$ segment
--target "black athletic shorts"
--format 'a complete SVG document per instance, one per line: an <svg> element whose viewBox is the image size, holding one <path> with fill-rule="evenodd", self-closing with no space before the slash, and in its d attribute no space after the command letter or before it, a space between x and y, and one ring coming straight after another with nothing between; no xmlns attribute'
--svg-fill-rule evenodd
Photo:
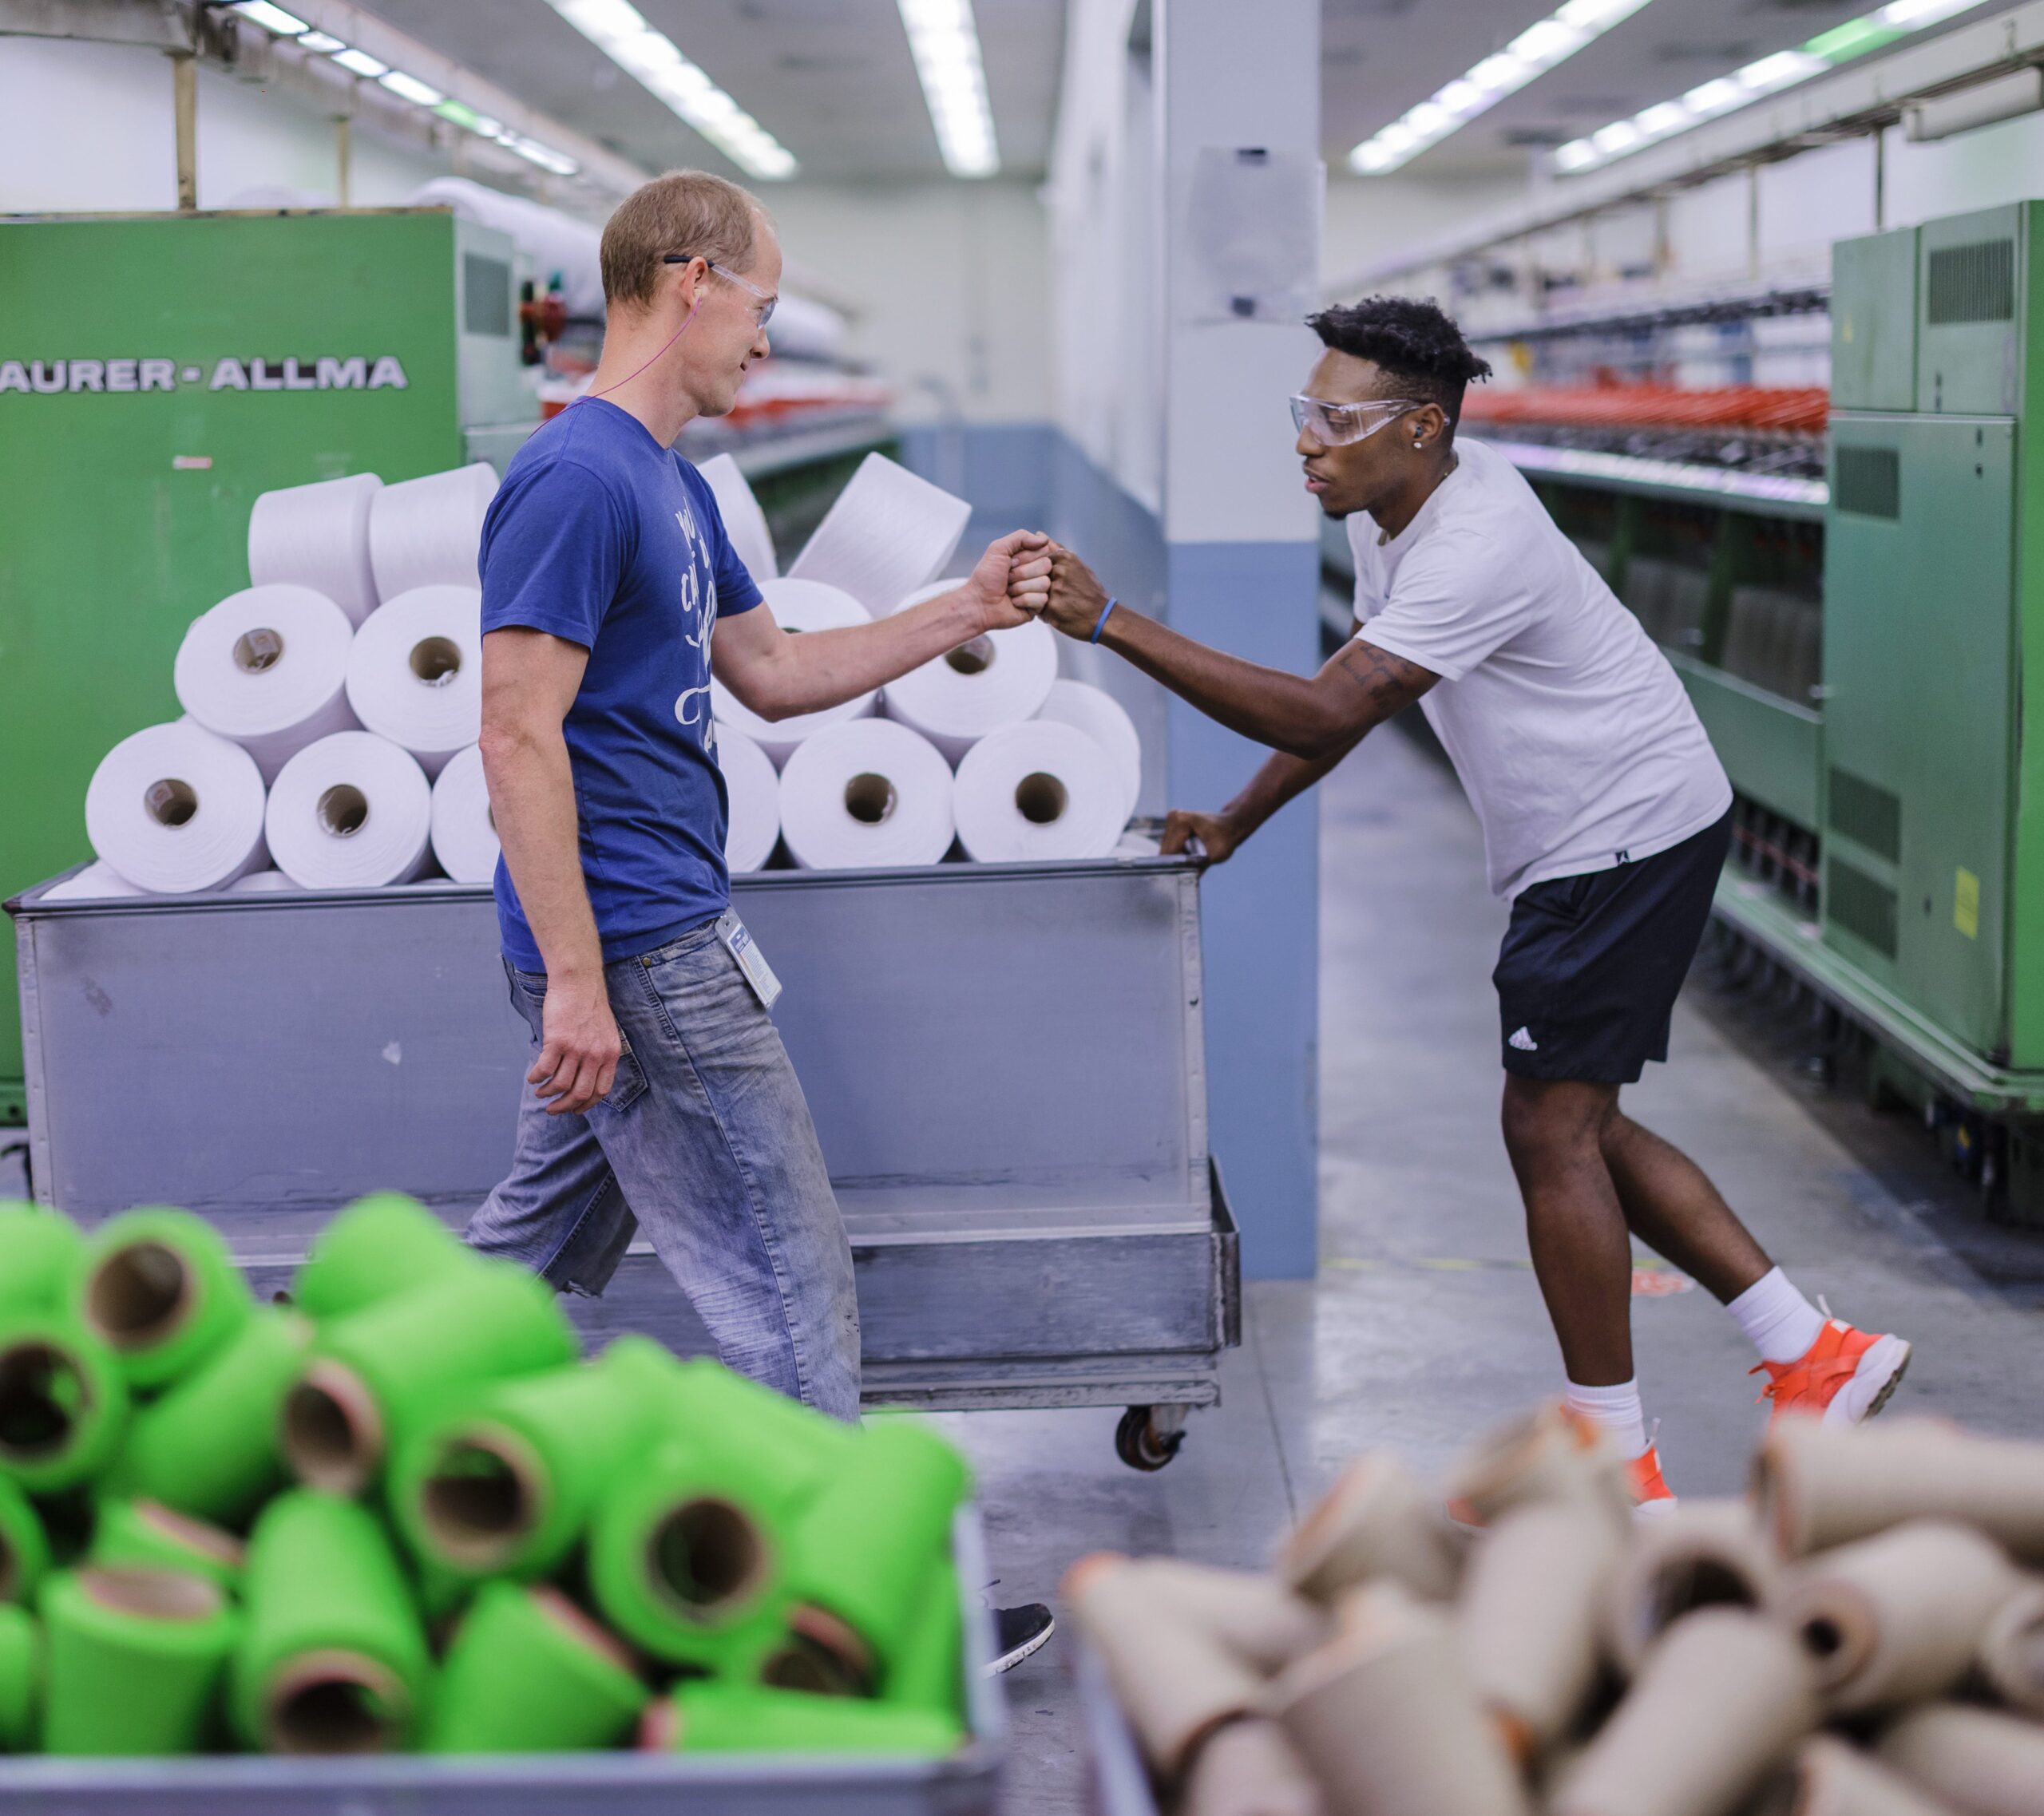
<svg viewBox="0 0 2044 1816"><path fill-rule="evenodd" d="M1503 1066L1508 1073L1534 1078L1629 1083L1638 1081L1646 1061L1666 1061L1673 1005L1700 942L1729 844L1731 815L1664 852L1602 870L1535 884L1517 896L1493 979L1499 997Z"/></svg>

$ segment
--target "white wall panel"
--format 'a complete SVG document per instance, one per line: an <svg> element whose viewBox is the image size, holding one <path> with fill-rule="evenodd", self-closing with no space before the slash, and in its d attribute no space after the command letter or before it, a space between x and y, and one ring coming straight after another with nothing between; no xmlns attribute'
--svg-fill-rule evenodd
<svg viewBox="0 0 2044 1816"><path fill-rule="evenodd" d="M763 189L763 198L778 224L786 255L822 278L856 312L846 349L897 389L904 419L928 420L955 414L976 421L1042 421L1051 411L1051 267L1047 216L1033 184L942 180L893 186L798 184Z"/></svg>

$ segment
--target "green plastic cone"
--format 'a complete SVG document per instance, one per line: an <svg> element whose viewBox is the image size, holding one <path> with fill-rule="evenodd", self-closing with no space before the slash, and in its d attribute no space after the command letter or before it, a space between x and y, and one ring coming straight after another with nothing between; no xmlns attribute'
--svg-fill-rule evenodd
<svg viewBox="0 0 2044 1816"><path fill-rule="evenodd" d="M50 1754L157 1755L196 1752L207 1735L239 1624L234 1610L219 1586L200 1577L162 1571L92 1569L60 1573L49 1580L42 1596L46 1679L42 1747Z"/></svg>
<svg viewBox="0 0 2044 1816"><path fill-rule="evenodd" d="M0 1602L32 1605L41 1581L50 1565L50 1545L41 1517L22 1490L14 1482L0 1477Z"/></svg>
<svg viewBox="0 0 2044 1816"><path fill-rule="evenodd" d="M85 1242L74 1225L65 1216L23 1201L0 1201L0 1317L12 1311L56 1313L69 1310L85 1264Z"/></svg>
<svg viewBox="0 0 2044 1816"><path fill-rule="evenodd" d="M109 1501L100 1505L86 1561L93 1567L169 1570L204 1577L230 1592L239 1586L245 1561L245 1547L232 1533L150 1501Z"/></svg>
<svg viewBox="0 0 2044 1816"><path fill-rule="evenodd" d="M789 1591L794 1603L819 1608L846 1623L866 1648L882 1676L892 1668L924 1602L929 1572L948 1552L953 1519L970 1481L965 1460L947 1441L912 1419L889 1417L868 1422L857 1452L806 1506L791 1536Z"/></svg>
<svg viewBox="0 0 2044 1816"><path fill-rule="evenodd" d="M314 1332L310 1320L287 1308L263 1307L220 1352L133 1414L125 1442L108 1470L104 1487L110 1494L152 1499L195 1517L237 1529L244 1528L263 1501L286 1480L278 1424L286 1394L303 1368Z"/></svg>
<svg viewBox="0 0 2044 1816"><path fill-rule="evenodd" d="M499 1581L484 1586L455 1632L439 1677L424 1751L444 1753L517 1753L580 1750L616 1746L627 1737L650 1695L623 1648L557 1590Z"/></svg>
<svg viewBox="0 0 2044 1816"><path fill-rule="evenodd" d="M477 1257L460 1269L319 1327L309 1362L286 1399L280 1428L286 1459L301 1482L340 1493L356 1494L371 1486L420 1429L465 1390L564 1366L576 1356L576 1339L547 1283L514 1263Z"/></svg>
<svg viewBox="0 0 2044 1816"><path fill-rule="evenodd" d="M152 1208L123 1213L101 1227L93 1238L77 1296L79 1315L88 1329L113 1350L130 1386L141 1391L164 1387L228 1344L248 1321L256 1309L248 1286L222 1236L203 1219L179 1209Z"/></svg>
<svg viewBox="0 0 2044 1816"><path fill-rule="evenodd" d="M252 1534L244 1581L246 1626L232 1667L229 1707L236 1731L247 1745L264 1751L295 1753L372 1752L398 1750L412 1743L422 1716L429 1670L427 1646L419 1613L390 1541L374 1514L358 1503L311 1491L287 1492L265 1508Z"/></svg>
<svg viewBox="0 0 2044 1816"><path fill-rule="evenodd" d="M492 1384L427 1424L393 1462L388 1498L401 1533L417 1557L469 1578L501 1573L529 1581L553 1573L582 1537L592 1511L622 1471L641 1464L659 1430L659 1406L647 1382L634 1368L617 1364L618 1344L600 1359Z"/></svg>
<svg viewBox="0 0 2044 1816"><path fill-rule="evenodd" d="M299 1308L317 1320L345 1316L456 1271L475 1257L442 1223L417 1201L401 1193L372 1193L346 1207L321 1230L293 1282L292 1299Z"/></svg>
<svg viewBox="0 0 2044 1816"><path fill-rule="evenodd" d="M0 1474L34 1496L57 1494L94 1479L108 1465L125 1430L129 1413L128 1387L113 1354L68 1314L16 1312L0 1316Z"/></svg>

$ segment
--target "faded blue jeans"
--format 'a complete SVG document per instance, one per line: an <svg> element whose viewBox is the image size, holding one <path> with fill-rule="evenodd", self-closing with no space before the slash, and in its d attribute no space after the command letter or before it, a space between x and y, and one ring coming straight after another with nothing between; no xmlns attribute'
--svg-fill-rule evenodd
<svg viewBox="0 0 2044 1816"><path fill-rule="evenodd" d="M860 1333L850 1251L804 1096L778 1033L711 923L645 955L606 967L607 988L624 1046L612 1091L585 1114L550 1114L532 1085L524 1086L512 1172L470 1219L466 1238L476 1248L521 1261L561 1289L600 1294L640 1226L707 1328L727 1366L843 1420L859 1416ZM540 1045L546 977L507 967L513 999Z"/></svg>

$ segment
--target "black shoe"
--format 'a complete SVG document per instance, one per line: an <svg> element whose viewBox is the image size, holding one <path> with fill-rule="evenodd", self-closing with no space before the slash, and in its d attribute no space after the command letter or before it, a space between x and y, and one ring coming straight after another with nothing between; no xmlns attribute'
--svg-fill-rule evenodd
<svg viewBox="0 0 2044 1816"><path fill-rule="evenodd" d="M1049 1607L1037 1602L1011 1608L999 1608L993 1610L996 1638L996 1656L984 1668L984 1676L992 1676L1006 1672L1044 1647L1055 1630L1054 1617Z"/></svg>

